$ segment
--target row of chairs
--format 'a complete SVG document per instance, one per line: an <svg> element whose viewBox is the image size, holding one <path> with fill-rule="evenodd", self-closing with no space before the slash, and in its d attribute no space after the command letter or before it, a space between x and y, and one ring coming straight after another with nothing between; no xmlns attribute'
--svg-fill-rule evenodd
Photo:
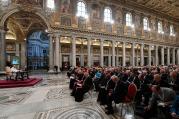
<svg viewBox="0 0 179 119"><path fill-rule="evenodd" d="M120 114L122 117L126 115L127 112L126 111L130 110L131 108L134 113L135 111L134 102L137 91L137 86L133 83L131 83L128 87L128 92L123 102L119 104L121 104ZM91 99L93 99L93 89L92 89L88 91L89 96L90 94ZM117 108L117 104L115 102L115 108Z"/></svg>

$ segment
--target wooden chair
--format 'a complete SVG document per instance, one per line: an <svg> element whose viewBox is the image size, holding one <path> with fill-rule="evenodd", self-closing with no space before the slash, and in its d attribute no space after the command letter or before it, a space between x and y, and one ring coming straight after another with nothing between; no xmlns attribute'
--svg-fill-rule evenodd
<svg viewBox="0 0 179 119"><path fill-rule="evenodd" d="M137 91L137 86L133 83L131 83L128 87L128 92L126 96L125 97L124 101L122 102L121 111L121 115L122 117L122 113L125 107L124 106L125 104L126 108L125 115L126 113L126 111L130 109L131 106L134 112L134 101Z"/></svg>

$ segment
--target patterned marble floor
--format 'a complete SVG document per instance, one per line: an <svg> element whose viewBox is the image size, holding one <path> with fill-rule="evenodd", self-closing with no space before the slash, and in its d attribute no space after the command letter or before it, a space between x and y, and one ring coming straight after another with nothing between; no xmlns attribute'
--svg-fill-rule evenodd
<svg viewBox="0 0 179 119"><path fill-rule="evenodd" d="M40 83L35 86L31 87L22 88L0 89L0 119L136 119L134 118L139 119L138 117L134 117L132 111L128 110L125 116L121 117L119 111L120 113L120 106L118 105L116 106L114 115L106 115L104 109L105 111L104 106L100 106L96 101L97 93L93 91L90 93L85 94L84 99L83 101L79 103L74 101L74 98L70 96L70 92L71 92L68 87L69 83L69 79L66 77L65 73L60 73L62 74L36 74L32 76L39 76L43 78L44 80Z"/></svg>

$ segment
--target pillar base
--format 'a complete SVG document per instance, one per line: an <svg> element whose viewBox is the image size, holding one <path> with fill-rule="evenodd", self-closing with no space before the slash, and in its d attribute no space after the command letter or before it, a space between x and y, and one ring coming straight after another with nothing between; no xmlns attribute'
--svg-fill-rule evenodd
<svg viewBox="0 0 179 119"><path fill-rule="evenodd" d="M57 72L52 69L47 72L49 73L61 73L61 72L60 68Z"/></svg>
<svg viewBox="0 0 179 119"><path fill-rule="evenodd" d="M54 71L55 70L51 69L47 72L50 73L54 73Z"/></svg>
<svg viewBox="0 0 179 119"><path fill-rule="evenodd" d="M61 73L62 72L59 68L57 73Z"/></svg>

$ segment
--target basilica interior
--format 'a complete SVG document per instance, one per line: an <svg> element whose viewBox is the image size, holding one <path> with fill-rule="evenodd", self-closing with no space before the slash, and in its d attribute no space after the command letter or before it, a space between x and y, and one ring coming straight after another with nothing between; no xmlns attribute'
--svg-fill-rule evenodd
<svg viewBox="0 0 179 119"><path fill-rule="evenodd" d="M1 88L6 85L0 83L0 119L63 119L143 119L133 113L132 109L125 109L124 114L120 113L121 105L117 105L113 115L107 115L105 112L105 107L100 105L96 101L99 92L92 90L85 94L83 102L77 103L70 95L70 91L68 85L71 83L69 77L65 75L71 67L80 67L89 69L99 67L103 69L96 69L99 71L108 69L113 70L120 67L126 68L132 70L128 67L136 68L151 67L166 67L170 66L170 71L177 70L179 63L179 0L0 0L0 79L4 80L7 79L7 64L9 63L19 71L25 68L25 73L20 73L21 78L27 71L30 78L39 77L43 80L32 86L28 87L6 88Z"/></svg>

